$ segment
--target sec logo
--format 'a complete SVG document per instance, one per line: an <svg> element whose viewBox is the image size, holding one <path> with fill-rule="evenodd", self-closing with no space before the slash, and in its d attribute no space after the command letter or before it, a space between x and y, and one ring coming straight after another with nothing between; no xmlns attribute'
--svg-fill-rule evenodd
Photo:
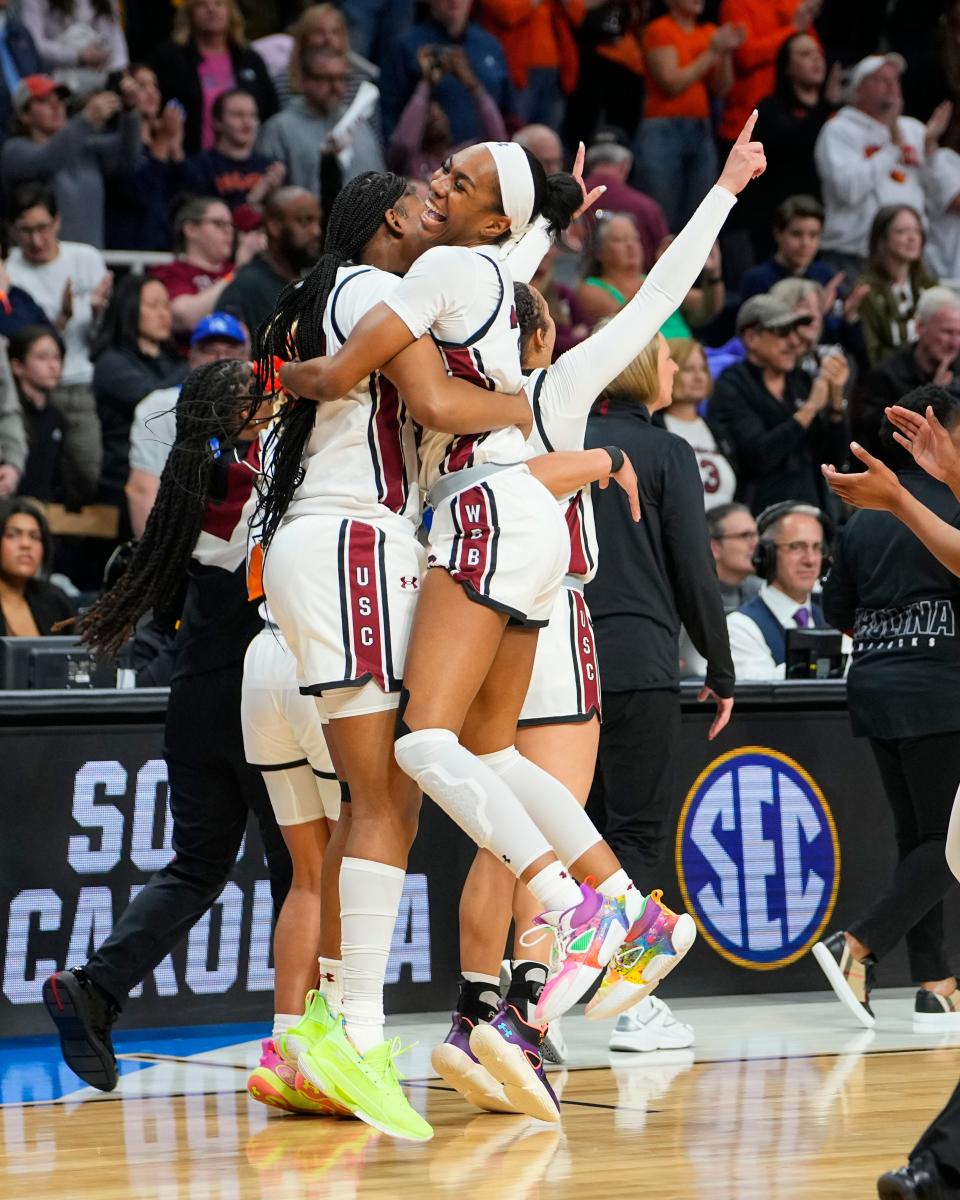
<svg viewBox="0 0 960 1200"><path fill-rule="evenodd" d="M759 970L778 969L799 959L820 937L834 909L840 876L840 852L833 815L818 785L798 763L775 750L750 745L722 755L701 773L685 799L677 832L676 865L683 899L706 941L724 958L743 967Z"/></svg>

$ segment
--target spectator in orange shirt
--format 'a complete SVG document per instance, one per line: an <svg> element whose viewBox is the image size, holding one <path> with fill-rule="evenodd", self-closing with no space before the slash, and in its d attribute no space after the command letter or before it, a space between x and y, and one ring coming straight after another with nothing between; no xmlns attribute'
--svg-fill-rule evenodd
<svg viewBox="0 0 960 1200"><path fill-rule="evenodd" d="M541 123L558 129L564 113L564 94L568 94L576 88L579 63L573 28L581 23L587 7L597 7L588 0L478 0L473 11L473 17L502 43L516 94L518 114L525 124Z"/></svg>
<svg viewBox="0 0 960 1200"><path fill-rule="evenodd" d="M743 28L732 23L721 26L698 22L705 0L667 0L667 14L647 25L643 39L647 71L647 94L644 117L637 137L637 154L643 186L659 203L673 232L682 229L710 188L717 172L716 153L710 117L710 97L725 94L734 79L732 53L744 40Z"/></svg>
<svg viewBox="0 0 960 1200"><path fill-rule="evenodd" d="M723 0L720 10L721 21L742 25L746 33L745 39L734 54L735 78L727 96L719 131L721 142L733 142L753 109L764 99L773 93L776 80L776 61L781 45L797 32L813 32L812 27L824 0Z"/></svg>

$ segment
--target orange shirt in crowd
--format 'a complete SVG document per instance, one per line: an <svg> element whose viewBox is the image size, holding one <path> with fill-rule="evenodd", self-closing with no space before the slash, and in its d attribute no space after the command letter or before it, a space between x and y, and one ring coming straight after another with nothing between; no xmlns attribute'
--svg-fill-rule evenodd
<svg viewBox="0 0 960 1200"><path fill-rule="evenodd" d="M700 24L691 29L684 28L669 14L651 22L646 28L643 38L643 48L646 54L655 49L672 46L676 49L678 68L687 67L708 48L717 26L710 23ZM659 89L651 71L647 71L647 87L644 118L707 118L710 113L710 96L708 88L708 75L696 81L679 94L671 96Z"/></svg>
<svg viewBox="0 0 960 1200"><path fill-rule="evenodd" d="M559 68L563 90L568 93L576 86L579 58L571 27L581 24L585 14L585 0L477 0L471 16L501 41L514 85L521 90L527 87L529 69L537 68Z"/></svg>
<svg viewBox="0 0 960 1200"><path fill-rule="evenodd" d="M734 53L735 80L727 95L719 130L720 137L728 141L735 141L747 118L760 101L772 94L775 86L775 63L780 46L797 31L792 21L803 0L723 0L720 11L721 23L741 24L746 30L746 40ZM816 38L813 27L806 31Z"/></svg>
<svg viewBox="0 0 960 1200"><path fill-rule="evenodd" d="M645 68L642 47L639 37L632 31L625 34L614 42L601 44L597 48L596 53L600 56L623 67L639 76L644 76Z"/></svg>

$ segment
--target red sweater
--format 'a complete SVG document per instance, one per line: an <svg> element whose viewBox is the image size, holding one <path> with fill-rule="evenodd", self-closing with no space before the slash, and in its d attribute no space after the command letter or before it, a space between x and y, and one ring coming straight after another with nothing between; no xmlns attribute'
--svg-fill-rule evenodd
<svg viewBox="0 0 960 1200"><path fill-rule="evenodd" d="M802 0L723 0L720 11L720 22L744 25L747 32L746 40L734 54L735 81L727 96L719 130L720 137L727 141L735 141L752 109L774 91L776 58L782 43L796 32L793 20ZM815 37L812 27L808 31Z"/></svg>

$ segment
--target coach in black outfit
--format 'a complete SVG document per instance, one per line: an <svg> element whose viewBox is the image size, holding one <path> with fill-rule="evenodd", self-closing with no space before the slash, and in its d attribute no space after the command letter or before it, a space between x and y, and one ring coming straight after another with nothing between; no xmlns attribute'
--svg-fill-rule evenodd
<svg viewBox="0 0 960 1200"><path fill-rule="evenodd" d="M642 520L635 524L619 489L593 489L600 569L585 591L595 628L603 699L603 718L597 768L588 806L630 877L641 882L657 859L674 790L674 764L680 729L679 664L678 640L681 622L707 665L701 699L715 698L718 710L711 737L726 725L733 707L734 674L721 595L711 552L696 455L685 440L651 424L651 413L669 404L675 367L659 334L652 354L648 347L609 388L587 426L586 446L618 446L630 457L638 478Z"/></svg>
<svg viewBox="0 0 960 1200"><path fill-rule="evenodd" d="M960 775L960 582L893 514L858 510L837 540L833 567L823 589L823 610L830 625L853 633L854 649L848 680L848 704L854 735L869 738L894 820L899 860L889 887L842 932L836 932L822 944L840 968L827 974L837 994L867 1024L873 1024L868 998L873 966L905 936L912 976L918 987L914 1010L916 1024L960 1028L960 995L944 946L943 899L955 883L945 857L946 833ZM880 435L885 457L906 489L946 522L960 528L960 506L948 487L920 470L892 438L892 427L885 417ZM930 406L955 439L960 435L960 403L948 390L928 384L901 399L901 405L921 414ZM865 986L849 984L851 959L866 965Z"/></svg>

